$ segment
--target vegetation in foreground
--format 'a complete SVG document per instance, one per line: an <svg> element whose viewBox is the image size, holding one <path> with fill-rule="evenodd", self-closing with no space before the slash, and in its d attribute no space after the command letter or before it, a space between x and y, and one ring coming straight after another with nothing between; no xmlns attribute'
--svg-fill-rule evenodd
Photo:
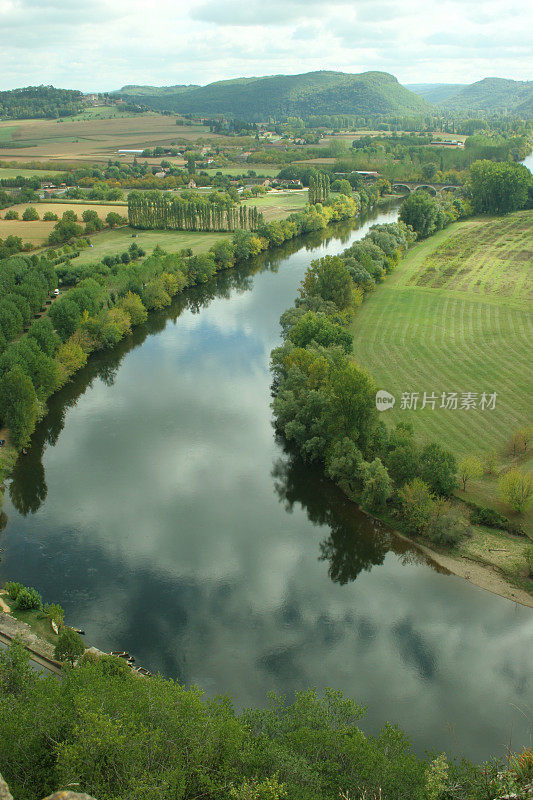
<svg viewBox="0 0 533 800"><path fill-rule="evenodd" d="M119 658L84 655L75 667L66 667L62 681L31 671L24 647L15 642L7 652L0 653L0 771L19 800L33 800L59 788L73 787L103 800L140 800L154 795L163 800L333 800L340 798L375 800L489 800L514 790L516 798L526 798L524 787L533 777L533 759L530 750L509 756L506 765L494 760L479 767L464 761L459 764L447 760L444 754L419 758L412 752L407 736L389 723L375 737L364 734L359 726L366 709L332 689L320 698L314 690L299 691L292 703L272 694L265 709L248 709L238 715L228 696L207 700L198 688L187 689L159 676L148 679L138 677Z"/></svg>

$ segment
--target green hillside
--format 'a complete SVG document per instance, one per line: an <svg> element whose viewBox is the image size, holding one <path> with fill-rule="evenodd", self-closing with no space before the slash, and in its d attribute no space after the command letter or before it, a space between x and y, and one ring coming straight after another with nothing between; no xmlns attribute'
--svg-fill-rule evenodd
<svg viewBox="0 0 533 800"><path fill-rule="evenodd" d="M394 76L383 72L369 72L356 74L328 71L320 71L296 75L284 75L250 78L242 78L217 82L201 87L124 87L116 94L134 102L141 103L160 111L165 110L183 113L195 113L208 115L225 114L258 121L273 117L291 115L305 117L311 114L380 114L425 113L432 107L422 98L400 85Z"/></svg>
<svg viewBox="0 0 533 800"><path fill-rule="evenodd" d="M495 78L487 78L465 87L459 92L439 103L442 108L454 112L482 112L486 113L501 112L512 112L524 115L533 115L533 81L517 81L509 79Z"/></svg>

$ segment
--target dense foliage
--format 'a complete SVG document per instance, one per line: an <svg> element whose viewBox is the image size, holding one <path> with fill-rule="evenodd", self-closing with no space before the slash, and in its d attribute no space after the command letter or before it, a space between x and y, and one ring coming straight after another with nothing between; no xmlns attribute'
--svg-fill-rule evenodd
<svg viewBox="0 0 533 800"><path fill-rule="evenodd" d="M238 206L218 192L208 197L197 194L187 198L169 197L159 192L131 192L128 196L128 218L131 227L146 229L163 229L217 231L231 231L237 229L256 229L262 218L256 207Z"/></svg>
<svg viewBox="0 0 533 800"><path fill-rule="evenodd" d="M498 776L499 764L486 764L484 769L469 764L448 762L445 756L422 759L413 754L405 733L389 724L372 737L358 727L366 709L335 691L327 690L322 698L313 690L300 691L290 704L284 698L272 695L265 709L250 708L238 714L227 696L208 701L197 688L188 689L159 676L146 679L137 676L119 658L85 655L76 668L66 668L61 681L31 671L23 646L16 644L0 655L0 769L14 795L21 800L32 800L69 785L102 800L139 800L153 796L163 800L336 800L341 797L393 800L432 800L446 797L473 800L490 800L498 790L522 785L528 768L527 752L512 759L509 771ZM66 643L66 658L72 656L72 643Z"/></svg>
<svg viewBox="0 0 533 800"><path fill-rule="evenodd" d="M479 213L497 214L508 213L524 208L528 201L528 191L533 183L531 172L524 165L507 162L494 162L487 160L479 160L472 164L469 173L468 187L471 194L474 210Z"/></svg>
<svg viewBox="0 0 533 800"><path fill-rule="evenodd" d="M0 91L0 118L11 119L42 118L56 118L62 116L74 115L80 111L82 94L79 90L71 90L57 89L52 86L31 86L7 91Z"/></svg>

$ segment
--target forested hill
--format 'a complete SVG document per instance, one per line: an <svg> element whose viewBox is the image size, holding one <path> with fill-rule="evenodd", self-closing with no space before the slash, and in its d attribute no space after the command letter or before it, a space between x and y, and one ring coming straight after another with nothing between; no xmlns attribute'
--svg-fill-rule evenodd
<svg viewBox="0 0 533 800"><path fill-rule="evenodd" d="M82 91L57 89L52 86L40 86L34 87L30 86L12 90L0 91L0 119L54 118L76 114L81 108Z"/></svg>
<svg viewBox="0 0 533 800"><path fill-rule="evenodd" d="M487 113L500 112L510 112L525 116L533 115L533 81L517 81L509 79L495 78L487 78L467 86L438 104L442 108L456 113L475 112L483 112Z"/></svg>
<svg viewBox="0 0 533 800"><path fill-rule="evenodd" d="M216 82L202 87L152 87L124 87L114 94L157 110L210 115L225 114L261 122L270 117L299 116L304 118L316 114L384 114L424 113L431 110L431 106L422 98L400 85L395 77L385 72L368 72L356 74L328 71L321 71L295 75L284 75L236 79Z"/></svg>

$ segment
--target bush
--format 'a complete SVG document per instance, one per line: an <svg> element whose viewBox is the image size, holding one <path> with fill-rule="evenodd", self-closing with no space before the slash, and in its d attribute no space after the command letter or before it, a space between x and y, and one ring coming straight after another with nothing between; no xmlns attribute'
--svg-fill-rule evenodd
<svg viewBox="0 0 533 800"><path fill-rule="evenodd" d="M58 626L62 627L65 613L63 608L57 604L45 604L44 608L44 612L51 621L55 621Z"/></svg>
<svg viewBox="0 0 533 800"><path fill-rule="evenodd" d="M22 216L22 220L27 221L34 221L39 220L39 216L36 209L33 207L29 207L24 210Z"/></svg>
<svg viewBox="0 0 533 800"><path fill-rule="evenodd" d="M520 525L513 522L497 511L491 508L479 506L470 502L469 505L471 509L470 518L471 523L482 525L493 528L506 530L517 535L524 535L524 531Z"/></svg>
<svg viewBox="0 0 533 800"><path fill-rule="evenodd" d="M21 583L17 582L9 581L5 585L5 590L8 596L12 601L16 601L19 593L24 587Z"/></svg>
<svg viewBox="0 0 533 800"><path fill-rule="evenodd" d="M12 209L9 209L4 215L4 219L7 220L18 220L19 216L18 212Z"/></svg>
<svg viewBox="0 0 533 800"><path fill-rule="evenodd" d="M48 211L44 213L43 217L43 221L58 221L58 218L59 219L57 214L51 211Z"/></svg>
<svg viewBox="0 0 533 800"><path fill-rule="evenodd" d="M79 659L85 653L85 645L80 635L71 628L65 626L60 633L55 647L54 654L56 659L61 662L66 661L73 663Z"/></svg>
<svg viewBox="0 0 533 800"><path fill-rule="evenodd" d="M452 509L447 509L443 514L437 515L430 521L427 532L430 540L434 543L438 545L450 547L457 545L462 538L470 533L469 527L465 520L457 512Z"/></svg>
<svg viewBox="0 0 533 800"><path fill-rule="evenodd" d="M16 608L20 610L41 610L43 606L42 598L35 588L31 587L31 588L22 587L18 592L16 600Z"/></svg>

